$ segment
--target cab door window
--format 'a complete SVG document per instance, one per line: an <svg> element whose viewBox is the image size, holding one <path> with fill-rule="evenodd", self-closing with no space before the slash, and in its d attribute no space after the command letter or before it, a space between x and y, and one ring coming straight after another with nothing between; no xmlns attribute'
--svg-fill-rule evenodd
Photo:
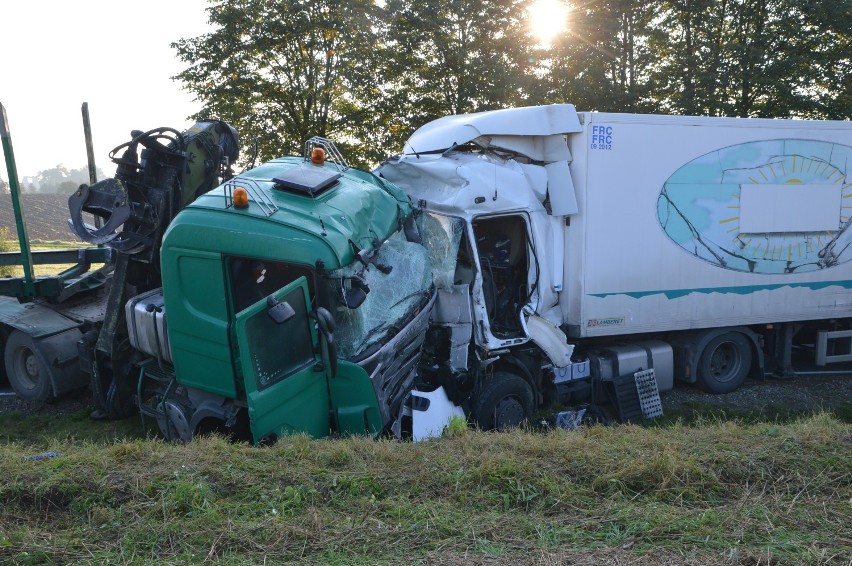
<svg viewBox="0 0 852 566"><path fill-rule="evenodd" d="M278 323L267 314L268 307L265 302L258 304L257 308L252 308L253 314L247 313L244 330L246 341L250 346L249 355L258 391L263 390L302 369L316 362L313 352L312 334L305 295L303 287L297 286L284 294L280 301L285 302L292 308L295 314L283 322Z"/></svg>
<svg viewBox="0 0 852 566"><path fill-rule="evenodd" d="M528 247L526 225L522 216L500 216L502 217L478 218L473 223L473 230L476 241L476 247L483 280L483 292L492 335L503 339L523 336L523 331L520 322L522 307L530 300L530 291L527 281L529 269Z"/></svg>
<svg viewBox="0 0 852 566"><path fill-rule="evenodd" d="M290 264L276 261L245 257L230 257L226 260L230 285L231 299L234 313L238 313L259 300L268 296L277 290L291 283L300 277L306 277L311 298L314 294L312 270L306 266Z"/></svg>

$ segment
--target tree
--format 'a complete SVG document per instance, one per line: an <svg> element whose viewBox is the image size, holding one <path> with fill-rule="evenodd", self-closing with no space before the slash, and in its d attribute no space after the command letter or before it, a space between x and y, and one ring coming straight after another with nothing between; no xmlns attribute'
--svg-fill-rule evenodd
<svg viewBox="0 0 852 566"><path fill-rule="evenodd" d="M44 193L55 193L58 191L60 184L69 179L69 171L64 165L59 164L52 168L39 171L34 178L38 187L37 191Z"/></svg>
<svg viewBox="0 0 852 566"><path fill-rule="evenodd" d="M2 178L0 178L0 193L8 193L10 189L8 183Z"/></svg>
<svg viewBox="0 0 852 566"><path fill-rule="evenodd" d="M526 81L529 70L527 61L532 51L532 40L526 32L524 16L529 0L388 0L385 5L382 29L383 48L376 64L376 77L369 86L356 96L371 112L376 121L368 125L379 137L376 145L401 149L402 143L415 129L429 121L446 115L480 111L530 103Z"/></svg>
<svg viewBox="0 0 852 566"><path fill-rule="evenodd" d="M814 58L811 81L805 88L815 96L817 110L810 117L833 119L852 119L852 0L836 0L832 2L810 0L801 7L807 21L820 30L820 38L813 50L820 56Z"/></svg>
<svg viewBox="0 0 852 566"><path fill-rule="evenodd" d="M649 95L652 88L649 79L655 56L649 44L655 32L653 24L658 4L656 0L603 0L578 2L572 11L568 30L541 58L547 67L542 85L547 102L571 102L584 110L635 112L656 109Z"/></svg>
<svg viewBox="0 0 852 566"><path fill-rule="evenodd" d="M35 177L38 189L34 184L29 185L29 191L35 192L69 194L75 190L82 184L89 184L89 174L87 166L75 169L70 169L59 163L56 167L40 171ZM96 175L98 179L103 179L106 177L101 169L96 168Z"/></svg>
<svg viewBox="0 0 852 566"><path fill-rule="evenodd" d="M538 46L526 29L526 10L531 0L388 0L380 7L372 0L217 0L207 11L215 31L172 44L187 68L177 76L203 107L193 118L219 118L234 124L245 141L258 138L260 160L302 152L304 141L312 135L331 137L355 165L370 166L402 148L403 141L419 126L445 115L548 102L574 102L580 109L623 112L666 112L703 115L848 118L852 115L851 0L576 0L567 31L550 46Z"/></svg>
<svg viewBox="0 0 852 566"><path fill-rule="evenodd" d="M374 25L378 8L372 0L235 0L219 2L208 8L209 22L215 26L214 31L196 38L182 39L173 44L179 58L190 66L176 76L204 107L193 118L217 118L232 123L245 139L258 138L260 160L265 160L285 154L301 154L305 140L314 135L343 139L358 118L351 96L351 84L365 82L371 73L370 57L378 48ZM363 154L357 152L348 154L358 163L364 163Z"/></svg>
<svg viewBox="0 0 852 566"><path fill-rule="evenodd" d="M660 32L655 38L654 49L660 55L653 78L657 85L656 96L663 106L680 113L738 116L785 117L839 117L848 116L849 39L852 28L852 5L849 0L828 3L811 0L666 0L661 7Z"/></svg>

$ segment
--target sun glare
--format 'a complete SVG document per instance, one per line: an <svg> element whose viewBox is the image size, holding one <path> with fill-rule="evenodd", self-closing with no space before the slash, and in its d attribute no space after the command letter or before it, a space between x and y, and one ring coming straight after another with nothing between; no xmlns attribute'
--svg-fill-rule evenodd
<svg viewBox="0 0 852 566"><path fill-rule="evenodd" d="M566 22L568 10L568 6L561 0L537 0L528 8L529 26L530 30L533 36L537 38L540 44L545 45L550 44L557 35L566 29Z"/></svg>

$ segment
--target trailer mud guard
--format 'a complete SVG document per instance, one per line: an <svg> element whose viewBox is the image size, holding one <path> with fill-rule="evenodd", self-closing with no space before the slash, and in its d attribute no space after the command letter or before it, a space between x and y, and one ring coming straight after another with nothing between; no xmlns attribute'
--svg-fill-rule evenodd
<svg viewBox="0 0 852 566"><path fill-rule="evenodd" d="M61 333L80 326L80 323L65 316L53 309L35 302L21 303L17 300L9 297L0 297L0 324L4 324L25 334L35 339Z"/></svg>
<svg viewBox="0 0 852 566"><path fill-rule="evenodd" d="M42 402L87 385L89 377L80 371L77 355L77 343L81 338L81 332L75 327L63 332L39 339L19 330L12 331L7 338L4 350L4 363L8 379L16 393L24 400Z"/></svg>

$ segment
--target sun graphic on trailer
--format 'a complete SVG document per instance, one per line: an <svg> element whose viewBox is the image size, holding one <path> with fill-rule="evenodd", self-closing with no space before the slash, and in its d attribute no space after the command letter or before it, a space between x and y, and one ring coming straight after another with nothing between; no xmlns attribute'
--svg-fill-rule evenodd
<svg viewBox="0 0 852 566"><path fill-rule="evenodd" d="M846 167L852 160L852 148L839 144L813 140L785 139L743 143L714 151L697 158L678 169L665 183L659 197L657 211L660 223L667 235L683 249L704 260L725 268L746 272L776 274L812 271L831 267L850 259L852 188Z"/></svg>

